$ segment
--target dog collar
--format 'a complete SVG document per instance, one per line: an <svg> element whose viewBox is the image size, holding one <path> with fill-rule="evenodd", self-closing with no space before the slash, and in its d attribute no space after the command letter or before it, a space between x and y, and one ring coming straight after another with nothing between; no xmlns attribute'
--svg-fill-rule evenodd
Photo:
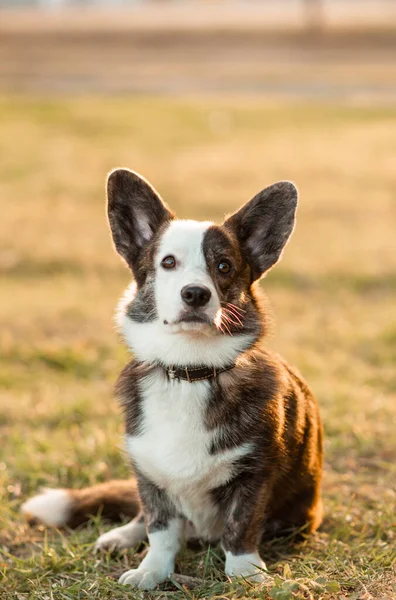
<svg viewBox="0 0 396 600"><path fill-rule="evenodd" d="M187 381L191 383L197 381L211 379L216 379L219 374L234 368L235 364L232 364L224 367L218 368L202 366L182 367L172 365L168 367L168 366L161 365L166 372L170 380L180 380Z"/></svg>

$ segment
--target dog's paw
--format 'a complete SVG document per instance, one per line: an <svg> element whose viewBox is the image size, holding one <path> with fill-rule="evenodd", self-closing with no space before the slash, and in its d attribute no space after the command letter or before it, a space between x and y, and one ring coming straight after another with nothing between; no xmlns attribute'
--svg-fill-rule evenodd
<svg viewBox="0 0 396 600"><path fill-rule="evenodd" d="M131 542L128 536L126 536L121 532L117 532L116 530L112 530L101 535L97 540L95 544L94 551L97 552L103 552L108 551L113 552L120 551L124 549L129 548L134 545Z"/></svg>
<svg viewBox="0 0 396 600"><path fill-rule="evenodd" d="M271 582L271 578L266 570L266 566L264 562L261 558L258 553L254 553L235 555L229 552L226 552L225 574L231 577L242 577L247 579L252 582L259 583Z"/></svg>
<svg viewBox="0 0 396 600"><path fill-rule="evenodd" d="M152 571L142 568L134 569L125 572L119 579L119 583L123 585L130 585L136 588L143 590L152 590L159 584L166 580L167 576L160 572Z"/></svg>
<svg viewBox="0 0 396 600"><path fill-rule="evenodd" d="M94 549L95 552L106 551L114 552L119 551L136 546L144 540L146 536L144 525L136 524L130 524L113 529L101 535L97 540Z"/></svg>

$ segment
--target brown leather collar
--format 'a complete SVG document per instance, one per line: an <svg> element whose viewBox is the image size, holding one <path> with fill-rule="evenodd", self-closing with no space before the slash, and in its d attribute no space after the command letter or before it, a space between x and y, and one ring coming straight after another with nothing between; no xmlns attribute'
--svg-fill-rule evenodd
<svg viewBox="0 0 396 600"><path fill-rule="evenodd" d="M191 383L197 381L215 378L221 373L234 368L235 364L231 364L231 365L219 368L200 366L179 367L173 365L169 367L161 365L163 369L167 372L169 379L174 380L180 380L187 381Z"/></svg>

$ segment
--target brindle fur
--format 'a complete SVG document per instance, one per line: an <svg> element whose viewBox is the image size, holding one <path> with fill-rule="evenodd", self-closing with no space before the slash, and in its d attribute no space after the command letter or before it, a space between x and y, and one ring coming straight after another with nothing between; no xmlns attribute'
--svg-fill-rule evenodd
<svg viewBox="0 0 396 600"><path fill-rule="evenodd" d="M212 226L205 235L203 250L208 267L223 306L229 310L224 334L237 335L242 331L253 335L255 340L250 348L239 356L234 369L220 375L210 383L211 389L205 420L208 430L221 429L221 434L212 445L210 452L215 453L251 442L255 450L237 463L232 480L220 488L212 490L213 499L221 507L225 522L222 546L235 554L253 552L265 531L301 528L311 532L319 526L322 516L320 493L323 456L321 423L316 402L304 380L278 356L263 347L263 338L267 330L267 318L255 280L276 262L293 227L295 204L291 198L294 189L287 182L271 186L256 196L242 209L227 219L223 226ZM147 367L133 360L122 372L117 387L124 408L127 434L139 435L141 419L139 379L153 369L161 371L159 366ZM150 302L140 302L139 297L150 296L150 281L157 242L171 216L164 210L161 223L154 224L155 240L132 259L132 268L141 274L138 294L127 310L128 317L144 323ZM138 474L139 490L150 529L163 528L176 513L171 510L167 495L146 478ZM230 259L234 268L230 275L221 275L215 266L221 258ZM270 231L264 247L252 244L252 236L259 234L263 227ZM117 204L112 201L112 190L110 196L114 221L123 221L124 217L116 215ZM150 187L144 191L155 195L154 207L162 201Z"/></svg>
<svg viewBox="0 0 396 600"><path fill-rule="evenodd" d="M239 460L232 481L212 491L215 502L219 504L226 517L226 524L222 540L223 547L235 554L249 552L256 547L264 533L289 531L302 528L307 532L312 532L319 526L322 518L322 507L320 494L323 454L321 424L316 401L303 379L278 356L257 345L239 357L235 369L219 375L211 384L212 391L207 409L206 422L208 429L214 430L221 427L222 434L211 447L210 452L215 453L251 442L254 446L254 452ZM141 420L139 388L136 384L144 367L133 360L121 374L118 385L125 413L127 434L138 435ZM166 515L173 518L176 513L169 510L168 500L147 478L138 475L139 490L149 518L151 530L167 527ZM155 519L151 507L155 497L156 514ZM163 509L157 502L163 497Z"/></svg>

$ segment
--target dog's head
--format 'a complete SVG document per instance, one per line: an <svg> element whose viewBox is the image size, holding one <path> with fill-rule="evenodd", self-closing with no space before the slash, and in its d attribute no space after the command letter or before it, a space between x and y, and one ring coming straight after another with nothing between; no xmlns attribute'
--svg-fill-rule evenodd
<svg viewBox="0 0 396 600"><path fill-rule="evenodd" d="M122 319L128 318L127 340L134 350L143 346L137 337L146 337L153 347L153 352L140 352L144 360L155 357L154 349L169 353L169 363L195 340L197 346L202 345L225 348L224 338L234 338L233 347L255 341L261 333L260 316L252 285L279 260L283 249L293 229L298 192L291 182L279 182L262 191L219 226L209 222L177 220L152 186L141 176L127 169L116 169L108 177L108 215L116 249L132 270L135 282L122 306ZM175 346L175 336L178 340L179 353L171 353ZM194 360L200 362L202 353L197 353ZM194 359L186 357L187 364ZM138 326L150 325L144 329Z"/></svg>

